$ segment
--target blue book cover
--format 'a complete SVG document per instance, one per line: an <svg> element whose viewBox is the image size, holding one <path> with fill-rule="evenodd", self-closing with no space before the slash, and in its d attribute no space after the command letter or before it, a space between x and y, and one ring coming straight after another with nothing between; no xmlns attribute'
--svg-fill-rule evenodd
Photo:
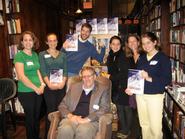
<svg viewBox="0 0 185 139"><path fill-rule="evenodd" d="M130 89L132 93L137 94L143 94L144 92L144 78L141 77L141 70L131 69L129 69L128 72L128 77L127 88L128 88Z"/></svg>
<svg viewBox="0 0 185 139"><path fill-rule="evenodd" d="M50 72L50 79L49 77L50 82L54 83L58 83L62 82L63 76L63 69L52 69Z"/></svg>

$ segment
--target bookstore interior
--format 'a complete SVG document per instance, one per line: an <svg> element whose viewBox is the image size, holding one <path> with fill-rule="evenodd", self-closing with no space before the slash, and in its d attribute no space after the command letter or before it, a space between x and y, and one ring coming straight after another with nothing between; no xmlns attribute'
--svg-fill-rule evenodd
<svg viewBox="0 0 185 139"><path fill-rule="evenodd" d="M14 56L20 51L19 46L22 33L28 30L34 33L38 38L40 46L36 51L39 56L40 52L48 49L47 34L52 33L56 34L58 41L57 49L61 50L64 42L67 40L71 45L65 50L74 52L78 51L78 36L80 36L82 24L89 23L92 27L91 36L87 39L95 47L97 52L101 53L102 49L99 44L103 43L105 47L105 54L101 63L90 57L84 65L93 66L98 76L103 76L107 77L108 71L107 66L107 59L110 50L109 43L111 37L115 35L121 37L123 47L125 47L128 34L136 34L139 36L146 32L152 32L158 37L158 44L163 52L168 56L171 62L171 74L172 79L171 83L165 87L163 113L163 131L165 139L185 139L185 0L53 0L0 0L0 122L0 138L18 139L22 139L26 138L26 131L24 127L24 121L25 117L24 110L17 96L18 91L17 87L18 83L18 79L14 63ZM118 129L118 118L114 103L111 106L111 113L113 114L112 125L112 138L115 139L114 134ZM53 70L49 80L61 82L64 70L57 71ZM11 86L5 85L5 79L11 79L16 87L12 90L6 88L11 88ZM127 81L131 82L133 87L140 83L132 81L133 75ZM41 122L46 113L46 107L41 113ZM41 123L41 138L44 138L44 128ZM130 135L127 139L134 139L134 135ZM14 94L8 94L8 92L12 91ZM6 89L2 88L4 83ZM142 81L144 87L144 78Z"/></svg>

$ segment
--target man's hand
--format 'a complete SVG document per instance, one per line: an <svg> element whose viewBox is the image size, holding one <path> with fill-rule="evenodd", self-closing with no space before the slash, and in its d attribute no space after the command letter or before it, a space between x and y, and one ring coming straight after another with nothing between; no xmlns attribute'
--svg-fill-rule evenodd
<svg viewBox="0 0 185 139"><path fill-rule="evenodd" d="M70 113L70 114L67 115L67 117L68 119L76 124L79 124L79 122L78 122L81 118L81 116L74 115Z"/></svg>
<svg viewBox="0 0 185 139"><path fill-rule="evenodd" d="M69 41L67 39L63 44L63 48L66 50L69 46Z"/></svg>
<svg viewBox="0 0 185 139"><path fill-rule="evenodd" d="M79 124L89 123L91 121L87 118L79 118L78 121Z"/></svg>

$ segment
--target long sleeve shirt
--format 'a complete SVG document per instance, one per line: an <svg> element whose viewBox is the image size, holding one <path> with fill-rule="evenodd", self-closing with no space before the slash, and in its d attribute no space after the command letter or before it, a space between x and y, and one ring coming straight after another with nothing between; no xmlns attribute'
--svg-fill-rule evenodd
<svg viewBox="0 0 185 139"><path fill-rule="evenodd" d="M65 51L67 58L67 65L68 73L71 73L75 75L76 74L78 74L85 62L89 57L91 57L99 61L100 62L104 61L103 60L103 58L105 54L105 48L102 48L100 55L96 50L95 46L88 41L82 42L79 40L78 41L78 51Z"/></svg>
<svg viewBox="0 0 185 139"><path fill-rule="evenodd" d="M149 75L152 79L152 82L146 81L145 79L144 90L144 94L160 94L164 92L165 88L165 86L171 83L171 78L172 80L171 73L171 64L170 60L164 53L160 52L158 52L151 60L147 60L146 54L142 55L138 61L138 63L137 68L141 70L145 70Z"/></svg>

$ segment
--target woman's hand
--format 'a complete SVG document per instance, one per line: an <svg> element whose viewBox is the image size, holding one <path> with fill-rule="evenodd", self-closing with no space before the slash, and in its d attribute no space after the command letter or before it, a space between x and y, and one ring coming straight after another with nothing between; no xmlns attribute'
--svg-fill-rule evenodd
<svg viewBox="0 0 185 139"><path fill-rule="evenodd" d="M48 87L52 90L57 90L58 88L58 84L54 83L48 83Z"/></svg>
<svg viewBox="0 0 185 139"><path fill-rule="evenodd" d="M37 95L40 95L44 93L44 86L41 85L39 88L37 86L34 90Z"/></svg>
<svg viewBox="0 0 185 139"><path fill-rule="evenodd" d="M63 89L65 85L65 82L63 81L57 84L58 88L59 89Z"/></svg>
<svg viewBox="0 0 185 139"><path fill-rule="evenodd" d="M133 91L132 93L131 90L128 88L126 88L124 92L128 95L130 96L133 95Z"/></svg>
<svg viewBox="0 0 185 139"><path fill-rule="evenodd" d="M149 73L143 70L141 72L142 79L143 78L147 81L152 82L152 78L147 74Z"/></svg>

